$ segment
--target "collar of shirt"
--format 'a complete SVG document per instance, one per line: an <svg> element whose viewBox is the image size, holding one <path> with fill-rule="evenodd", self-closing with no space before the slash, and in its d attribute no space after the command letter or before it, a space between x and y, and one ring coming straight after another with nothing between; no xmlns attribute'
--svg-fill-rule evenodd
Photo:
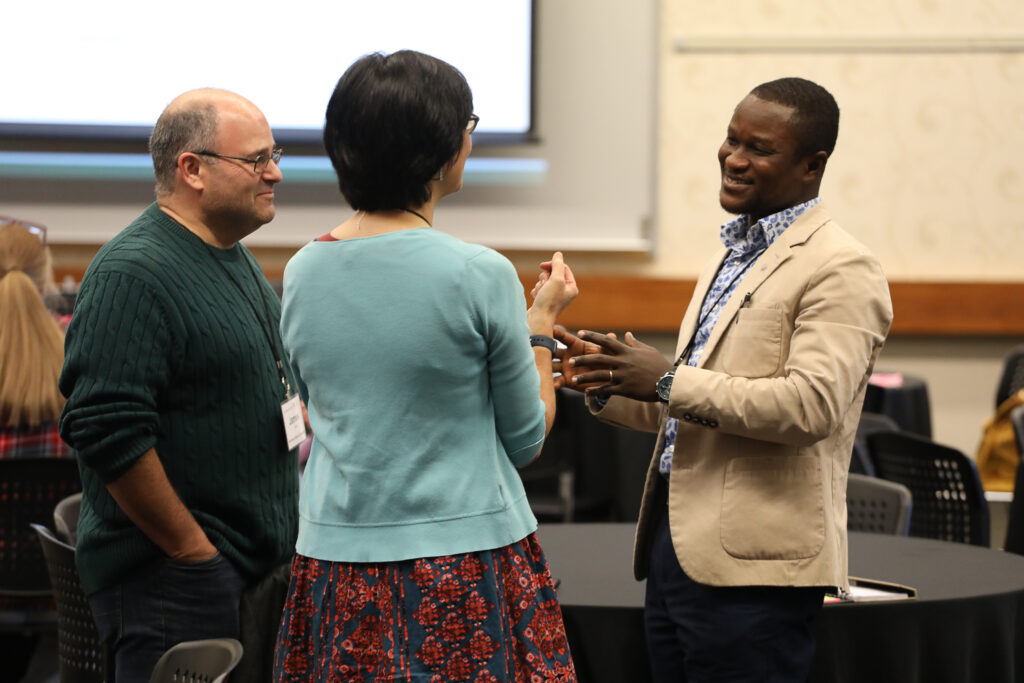
<svg viewBox="0 0 1024 683"><path fill-rule="evenodd" d="M765 217L751 224L748 214L741 215L722 226L720 235L722 243L732 252L731 256L741 257L752 252L762 251L772 244L777 237L808 209L819 203L821 198L817 197L810 200Z"/></svg>

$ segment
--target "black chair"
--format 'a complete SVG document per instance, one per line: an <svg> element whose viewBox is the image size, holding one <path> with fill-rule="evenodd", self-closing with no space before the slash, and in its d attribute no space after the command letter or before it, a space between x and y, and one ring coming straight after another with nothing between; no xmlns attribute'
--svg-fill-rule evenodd
<svg viewBox="0 0 1024 683"><path fill-rule="evenodd" d="M883 414L893 419L899 426L901 430L920 435L926 438L932 437L930 402L927 384L923 378L903 373L893 373L877 372L866 388L863 410L872 413ZM883 381L879 378L887 375L899 375L899 381L894 383Z"/></svg>
<svg viewBox="0 0 1024 683"><path fill-rule="evenodd" d="M894 419L884 414L867 411L862 411L858 424L856 435L856 439L866 444L867 437L872 434L884 432L899 432L901 429Z"/></svg>
<svg viewBox="0 0 1024 683"><path fill-rule="evenodd" d="M1019 345L1014 347L1005 355L1002 373L997 389L996 398L996 409L1008 398L1024 387L1024 345Z"/></svg>
<svg viewBox="0 0 1024 683"><path fill-rule="evenodd" d="M869 476L876 476L867 445L867 435L882 432L895 432L900 431L899 425L890 417L886 415L869 411L862 411L856 432L850 467L850 472Z"/></svg>
<svg viewBox="0 0 1024 683"><path fill-rule="evenodd" d="M60 501L53 512L54 528L58 536L72 546L77 544L77 525L81 506L82 494L79 492Z"/></svg>
<svg viewBox="0 0 1024 683"><path fill-rule="evenodd" d="M900 483L910 489L913 499L913 513L910 519L909 535L989 547L989 511L976 467L968 457L956 449L941 445L920 436L904 432L871 434L867 439L869 451L878 476L884 479Z"/></svg>
<svg viewBox="0 0 1024 683"><path fill-rule="evenodd" d="M31 524L49 524L58 501L81 490L78 466L74 459L54 458L14 458L0 460L0 628L25 632L55 632L57 618L45 561L41 548Z"/></svg>
<svg viewBox="0 0 1024 683"><path fill-rule="evenodd" d="M615 521L624 522L634 522L638 519L647 471L652 458L658 435L654 433L614 427L615 445L615 487L614 491L615 511Z"/></svg>
<svg viewBox="0 0 1024 683"><path fill-rule="evenodd" d="M181 642L168 649L159 659L151 675L149 683L221 683L240 661L243 651L241 642L230 638L213 639Z"/></svg>
<svg viewBox="0 0 1024 683"><path fill-rule="evenodd" d="M60 683L106 683L113 680L112 663L105 647L100 641L90 608L80 582L75 563L75 548L58 538L52 531L40 524L32 524L46 559L46 569L53 588L57 606Z"/></svg>
<svg viewBox="0 0 1024 683"><path fill-rule="evenodd" d="M846 500L847 504L847 530L852 531L859 531L888 534L907 535L911 513L912 497L910 490L902 484L873 477L851 473L848 480Z"/></svg>
<svg viewBox="0 0 1024 683"><path fill-rule="evenodd" d="M556 393L556 417L537 460L519 471L534 515L542 522L571 522L575 512L575 459L576 447L574 435L575 416L567 414L563 391Z"/></svg>
<svg viewBox="0 0 1024 683"><path fill-rule="evenodd" d="M616 451L616 428L599 421L589 413L582 393L562 388L556 394L556 418L539 457L536 462L519 471L532 509L538 520L544 522L613 521L615 512Z"/></svg>
<svg viewBox="0 0 1024 683"><path fill-rule="evenodd" d="M1019 464L1017 470L1015 481L1013 498L1010 506L1004 550L1015 553L1024 555L1024 467ZM1009 413L1019 451L1022 455L1022 463L1024 463L1024 405L1015 408Z"/></svg>

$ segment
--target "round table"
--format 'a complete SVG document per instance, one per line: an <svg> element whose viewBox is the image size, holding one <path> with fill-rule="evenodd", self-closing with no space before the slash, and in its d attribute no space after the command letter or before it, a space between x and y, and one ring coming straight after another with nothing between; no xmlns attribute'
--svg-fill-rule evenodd
<svg viewBox="0 0 1024 683"><path fill-rule="evenodd" d="M924 539L853 532L850 536L850 575L903 584L918 590L917 599L826 605L815 623L817 650L810 679L814 683L851 683L889 681L904 683L974 683L1024 682L1024 556L973 546ZM643 584L632 579L633 524L542 524L538 533L555 580L580 682L639 683L650 680L642 624Z"/></svg>

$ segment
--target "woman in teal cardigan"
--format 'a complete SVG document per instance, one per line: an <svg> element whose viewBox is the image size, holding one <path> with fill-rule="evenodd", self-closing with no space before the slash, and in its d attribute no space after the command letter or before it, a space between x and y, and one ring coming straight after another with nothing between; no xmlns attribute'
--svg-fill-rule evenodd
<svg viewBox="0 0 1024 683"><path fill-rule="evenodd" d="M576 680L550 573L535 535L536 525L516 468L535 459L554 418L551 335L556 318L578 293L573 277L558 253L534 289L534 304L527 310L522 286L510 261L490 249L458 240L433 227L436 201L459 190L476 123L469 86L456 68L426 55L406 50L389 55L371 54L355 62L340 79L327 108L324 141L352 216L299 251L286 267L281 328L288 359L296 373L315 437L302 483L297 551L275 658L276 682L410 680L471 681Z"/></svg>

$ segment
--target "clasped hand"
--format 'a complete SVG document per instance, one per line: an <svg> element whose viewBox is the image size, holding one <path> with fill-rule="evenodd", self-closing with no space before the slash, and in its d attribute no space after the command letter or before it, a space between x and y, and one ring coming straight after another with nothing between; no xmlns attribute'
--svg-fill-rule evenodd
<svg viewBox="0 0 1024 683"><path fill-rule="evenodd" d="M556 378L556 386L565 386L586 392L588 396L603 397L618 395L644 401L657 401L658 397L655 388L657 382L672 366L657 349L636 339L630 331L626 333L623 341L619 341L614 334L603 334L584 330L575 335L557 326L554 331L555 338L566 346L558 351L560 378Z"/></svg>

